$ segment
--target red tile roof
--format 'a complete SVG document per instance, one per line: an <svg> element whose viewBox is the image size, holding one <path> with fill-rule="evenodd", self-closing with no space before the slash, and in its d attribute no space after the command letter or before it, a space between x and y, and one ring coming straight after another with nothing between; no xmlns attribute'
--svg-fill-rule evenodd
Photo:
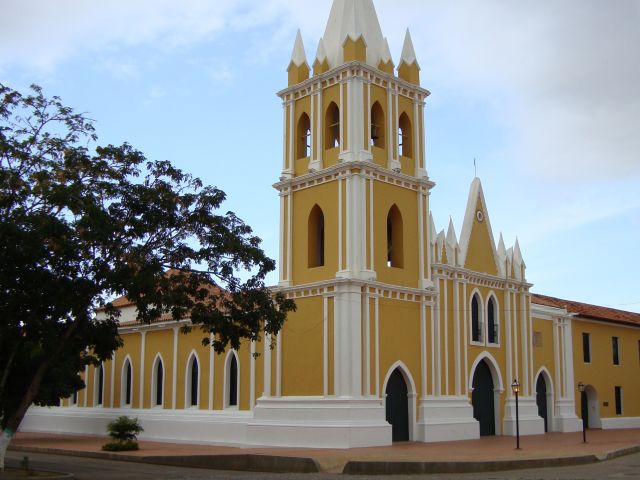
<svg viewBox="0 0 640 480"><path fill-rule="evenodd" d="M640 326L640 313L636 313L573 301L537 294L532 294L532 303L545 306L549 306L559 308L565 308L568 312L577 314L581 317L615 323L630 324L636 326Z"/></svg>

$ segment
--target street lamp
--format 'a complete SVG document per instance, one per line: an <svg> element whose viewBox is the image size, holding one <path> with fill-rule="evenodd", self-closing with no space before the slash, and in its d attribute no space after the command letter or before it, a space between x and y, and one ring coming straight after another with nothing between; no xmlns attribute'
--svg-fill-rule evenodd
<svg viewBox="0 0 640 480"><path fill-rule="evenodd" d="M583 443L587 443L586 436L586 423L585 408L586 408L584 399L585 391L585 385L581 380L578 384L578 389L580 393L581 410L582 420L583 439Z"/></svg>
<svg viewBox="0 0 640 480"><path fill-rule="evenodd" d="M512 391L515 396L516 418L516 449L520 449L519 438L519 416L518 401L518 397L520 385L515 378L511 385Z"/></svg>

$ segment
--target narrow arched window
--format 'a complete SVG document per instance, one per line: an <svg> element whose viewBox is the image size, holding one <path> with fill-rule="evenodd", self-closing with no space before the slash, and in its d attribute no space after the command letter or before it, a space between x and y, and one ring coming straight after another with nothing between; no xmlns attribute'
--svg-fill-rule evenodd
<svg viewBox="0 0 640 480"><path fill-rule="evenodd" d="M471 307L471 320L472 340L476 342L482 342L482 322L480 308L480 304L477 293L472 296Z"/></svg>
<svg viewBox="0 0 640 480"><path fill-rule="evenodd" d="M376 101L373 105L371 109L371 145L377 147L384 148L385 144L385 124L384 113L380 103Z"/></svg>
<svg viewBox="0 0 640 480"><path fill-rule="evenodd" d="M130 360L127 358L124 365L123 371L121 388L122 394L122 404L125 406L130 406L132 401L132 369Z"/></svg>
<svg viewBox="0 0 640 480"><path fill-rule="evenodd" d="M95 376L94 376L96 388L95 389L95 402L94 400L95 405L103 405L104 377L104 371L102 363L101 365L97 366L95 372Z"/></svg>
<svg viewBox="0 0 640 480"><path fill-rule="evenodd" d="M191 406L197 406L199 402L198 403L199 393L199 368L198 361L195 355L193 355L189 363L189 371L188 376L189 382L189 386L188 390L189 394L189 399L188 404Z"/></svg>
<svg viewBox="0 0 640 480"><path fill-rule="evenodd" d="M399 156L411 158L413 157L413 147L412 136L411 121L406 113L402 113L399 118L398 129L398 140Z"/></svg>
<svg viewBox="0 0 640 480"><path fill-rule="evenodd" d="M387 266L391 267L402 268L403 266L403 225L401 213L396 205L393 205L390 209L387 218Z"/></svg>
<svg viewBox="0 0 640 480"><path fill-rule="evenodd" d="M498 322L496 316L496 310L495 299L491 296L488 301L487 310L487 326L488 330L487 334L489 343L498 343L499 334L498 327Z"/></svg>
<svg viewBox="0 0 640 480"><path fill-rule="evenodd" d="M308 267L310 268L324 266L324 249L325 245L324 238L324 216L321 208L316 204L312 209L309 216L308 225Z"/></svg>
<svg viewBox="0 0 640 480"><path fill-rule="evenodd" d="M298 121L297 128L296 142L297 146L297 154L296 158L300 159L301 158L309 157L311 153L311 136L310 121L309 117L306 113L302 113Z"/></svg>
<svg viewBox="0 0 640 480"><path fill-rule="evenodd" d="M338 106L333 102L331 102L326 111L325 118L325 148L329 149L340 146L340 112Z"/></svg>
<svg viewBox="0 0 640 480"><path fill-rule="evenodd" d="M229 389L228 396L229 394L228 403L229 406L238 406L238 367L236 357L232 352L231 357L229 364Z"/></svg>
<svg viewBox="0 0 640 480"><path fill-rule="evenodd" d="M158 357L156 361L153 378L154 380L154 387L153 398L155 406L161 406L163 403L163 391L164 371L163 364L162 360Z"/></svg>

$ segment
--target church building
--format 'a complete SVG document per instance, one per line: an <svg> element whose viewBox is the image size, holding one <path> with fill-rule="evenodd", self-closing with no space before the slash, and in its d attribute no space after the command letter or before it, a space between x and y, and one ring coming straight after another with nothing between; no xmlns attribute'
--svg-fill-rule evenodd
<svg viewBox="0 0 640 480"><path fill-rule="evenodd" d="M512 384L517 384L520 435L581 431L583 418L590 428L640 428L640 315L622 311L533 294L518 242L507 248L500 234L496 241L480 178L471 182L462 228L457 233L452 222L439 230L429 211L435 184L426 172L424 109L430 92L420 85L420 68L408 29L400 56L394 62L371 0L334 0L325 30L313 59L307 57L299 31L288 68L288 85L278 93L283 105L283 154L281 175L274 186L280 198L279 284L272 288L295 300L297 307L275 339L267 338L218 355L201 343L203 332L180 333L181 322L161 321L148 325L137 323L135 308L124 298L115 302L122 312L120 333L125 343L108 362L83 372L86 387L54 408L33 407L23 422L22 430L105 434L107 423L119 415L138 416L146 432L140 438L243 446L350 447L388 445L396 441L430 442L516 434L516 398Z"/></svg>

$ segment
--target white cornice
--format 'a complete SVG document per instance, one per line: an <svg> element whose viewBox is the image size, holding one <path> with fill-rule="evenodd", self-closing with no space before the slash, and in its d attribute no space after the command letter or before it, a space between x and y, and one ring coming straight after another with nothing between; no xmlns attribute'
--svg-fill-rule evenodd
<svg viewBox="0 0 640 480"><path fill-rule="evenodd" d="M302 96L310 95L313 91L322 89L324 83L338 83L351 76L356 76L367 77L374 83L387 83L390 88L398 90L398 93L408 96L416 96L422 99L430 95L430 91L419 86L406 81L359 61L353 61L330 70L326 72L312 77L298 84L285 88L276 94L285 101L293 94L298 94Z"/></svg>
<svg viewBox="0 0 640 480"><path fill-rule="evenodd" d="M424 189L429 190L435 186L434 182L428 179L428 177L422 178L414 177L390 170L370 161L351 161L347 162L342 162L321 170L292 178L281 177L281 180L272 186L282 193L288 190L299 190L328 182L352 174L364 175L367 179L371 178L377 180L382 181L413 190L419 190ZM360 170L356 173L351 171L353 170Z"/></svg>

